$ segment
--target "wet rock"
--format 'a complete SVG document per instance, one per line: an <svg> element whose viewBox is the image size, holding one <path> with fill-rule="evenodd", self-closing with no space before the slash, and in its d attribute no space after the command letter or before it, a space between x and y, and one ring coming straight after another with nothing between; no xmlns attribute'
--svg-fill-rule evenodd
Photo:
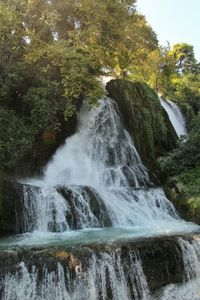
<svg viewBox="0 0 200 300"><path fill-rule="evenodd" d="M20 220L22 216L22 206L21 197L23 194L23 189L22 185L9 179L5 177L5 178L2 179L1 186L1 190L0 192L1 196L0 223L0 235L9 234L20 233L21 231L19 219Z"/></svg>
<svg viewBox="0 0 200 300"><path fill-rule="evenodd" d="M68 212L66 217L67 221L70 226L71 229L79 229L81 228L79 211L81 210L81 203L79 197L83 197L84 201L86 201L88 206L89 206L89 210L91 210L92 215L94 215L98 221L97 227L107 227L112 226L112 223L106 211L106 208L102 200L95 190L93 188L89 187L77 187L79 186L72 188L65 187L59 186L61 187L57 187L57 189L58 193L62 195L66 200L69 205L70 208ZM92 222L90 214L87 215L87 214L86 210L85 213L89 223Z"/></svg>
<svg viewBox="0 0 200 300"><path fill-rule="evenodd" d="M103 244L82 246L63 246L51 248L37 248L6 251L0 251L0 280L2 281L6 274L11 274L16 277L17 276L23 280L23 274L19 276L23 271L26 266L26 277L28 272L34 278L36 273L36 285L39 290L49 277L55 280L60 280L61 273L66 275L62 278L65 282L65 287L69 294L77 293L76 289L80 289L84 286L91 289L90 280L94 280L94 284L98 290L99 300L104 295L107 300L116 299L114 287L125 282L126 286L124 287L129 299L141 299L148 290L150 294L154 294L159 289L171 283L181 283L185 281L183 257L179 241L180 236L165 237L135 240L133 241L123 241L108 245ZM186 235L181 237L191 243L195 237L192 235ZM4 288L1 284L0 291L1 295ZM59 268L63 271L59 274Z"/></svg>

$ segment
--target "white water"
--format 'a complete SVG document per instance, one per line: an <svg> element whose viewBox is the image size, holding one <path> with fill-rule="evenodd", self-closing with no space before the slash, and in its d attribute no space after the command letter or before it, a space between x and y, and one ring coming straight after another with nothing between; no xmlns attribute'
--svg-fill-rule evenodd
<svg viewBox="0 0 200 300"><path fill-rule="evenodd" d="M200 300L200 284L199 279L195 279L180 285L171 284L166 288L165 289L162 296L161 297L156 299L157 300Z"/></svg>
<svg viewBox="0 0 200 300"><path fill-rule="evenodd" d="M187 133L185 119L178 105L173 102L169 100L165 100L161 98L160 97L161 104L167 113L172 124L176 132L179 137L186 135Z"/></svg>
<svg viewBox="0 0 200 300"><path fill-rule="evenodd" d="M143 268L143 265L138 251L129 250L128 254L124 255L120 249L104 251L96 253L90 249L86 264L71 254L61 251L61 256L66 254L69 260L67 264L63 260L57 264L53 272L44 266L41 271L34 264L30 270L22 261L18 266L18 270L14 273L7 273L0 283L3 287L2 300L84 300L105 300L109 299L118 300L129 300L133 299L137 300L141 299L146 300L200 300L199 290L200 286L200 240L195 240L189 241L179 238L179 244L183 259L183 275L185 279L185 284L171 284L163 288L155 296L150 296L150 292Z"/></svg>
<svg viewBox="0 0 200 300"><path fill-rule="evenodd" d="M63 231L72 229L72 225L69 224L68 217L75 213L77 221L76 229L100 227L105 226L95 214L91 206L92 197L84 192L84 187L88 186L93 189L93 195L97 201L103 205L103 211L111 221L111 225L119 227L142 226L148 225L152 228L156 223L171 222L177 221L177 226L182 226L183 221L179 219L172 204L167 199L162 189L158 188L146 188L150 184L148 173L146 169L143 165L130 136L126 130L122 126L116 105L111 99L105 99L100 102L98 107L89 110L85 107L82 108L79 117L79 128L77 133L66 140L65 144L57 151L50 162L45 169L44 176L41 180L32 180L28 181L29 186L24 187L25 192L24 201L24 224L23 231ZM57 186L64 186L70 189L71 196L63 197L57 190Z"/></svg>
<svg viewBox="0 0 200 300"><path fill-rule="evenodd" d="M100 101L99 107L89 110L85 107L83 107L79 116L79 128L77 134L66 140L65 146L58 150L51 161L47 166L45 173L44 182L50 185L81 185L97 187L104 186L116 188L133 185L138 187L148 181L148 175L147 171L143 165L137 152L127 131L123 129L117 110L115 103L110 99ZM128 183L127 173L132 181Z"/></svg>
<svg viewBox="0 0 200 300"><path fill-rule="evenodd" d="M143 272L142 264L138 253L133 251L129 251L129 261L130 265L125 267L121 259L121 251L119 250L116 254L111 252L109 253L104 252L97 256L94 252L88 260L88 266L83 271L81 263L73 257L71 259L73 265L65 269L59 262L55 271L51 272L44 268L42 279L38 284L38 270L33 266L31 271L28 270L24 263L19 263L19 271L14 274L7 274L3 280L4 290L2 300L59 300L63 299L68 300L98 300L100 299L105 300L110 298L109 295L110 292L114 300L124 300L131 299L131 294L134 294L134 299L138 300L142 297L146 300L149 295L149 291L145 276ZM71 275L74 267L75 274ZM129 283L127 283L127 278L129 278Z"/></svg>
<svg viewBox="0 0 200 300"><path fill-rule="evenodd" d="M55 154L53 158L46 168L43 178L27 180L23 188L23 209L22 227L24 232L32 232L11 239L10 246L24 246L36 246L44 245L48 247L60 245L70 245L105 242L109 244L117 240L144 236L148 237L179 232L189 232L196 228L194 224L189 224L179 219L172 204L167 199L162 189L153 187L150 182L147 170L143 165L128 132L122 126L116 105L109 99L105 99L95 108L90 111L86 108L82 109L79 116L79 128L77 133L66 140L65 144ZM84 270L80 265L76 265L74 278L69 269L73 264L58 264L54 270L49 270L46 266L42 266L42 278L34 264L30 270L22 261L16 273L7 273L0 284L0 288L3 287L3 300L69 300L82 300L109 299L109 290L112 292L113 300L126 300L143 298L145 300L149 299L149 291L139 254L130 250L129 264L122 264L120 253L117 248L116 252L92 253L92 257L88 261L88 267ZM197 272L195 265L197 262L194 248L180 239L180 245L184 258L184 267L186 271L185 280L196 280ZM112 227L106 229L99 229L103 224L92 206L93 201L100 206L101 214L105 213L110 220ZM165 288L162 300L177 299L173 295L181 295L185 292L176 286ZM80 230L71 231L72 217L76 220L76 228ZM1 246L8 246L8 240L4 240ZM196 258L191 261L190 256ZM68 194L64 198L63 193Z"/></svg>
<svg viewBox="0 0 200 300"><path fill-rule="evenodd" d="M158 300L200 300L200 242L199 238L190 242L187 241L180 238L179 241L183 257L184 268L185 276L185 284L172 284L164 288Z"/></svg>

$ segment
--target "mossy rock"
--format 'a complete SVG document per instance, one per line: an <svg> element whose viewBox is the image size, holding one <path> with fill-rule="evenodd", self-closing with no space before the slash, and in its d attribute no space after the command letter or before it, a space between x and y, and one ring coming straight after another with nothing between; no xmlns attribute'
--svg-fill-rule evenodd
<svg viewBox="0 0 200 300"><path fill-rule="evenodd" d="M161 105L157 93L144 83L138 82L134 82L123 80L112 80L107 84L107 88L109 96L114 99L117 103L125 126L131 135L138 151L145 165L155 174L159 168L156 159L160 156L162 156L173 149L176 145L178 137L170 122L168 117Z"/></svg>
<svg viewBox="0 0 200 300"><path fill-rule="evenodd" d="M200 224L200 167L197 167L190 170L181 173L180 175L173 178L169 179L165 186L165 190L169 199L170 199L181 216L188 221L191 221Z"/></svg>
<svg viewBox="0 0 200 300"><path fill-rule="evenodd" d="M196 197L192 197L186 200L185 203L186 208L188 208L188 212L186 213L192 218L190 219L196 223L200 224L200 195Z"/></svg>
<svg viewBox="0 0 200 300"><path fill-rule="evenodd" d="M172 202L182 218L183 218L187 221L193 222L200 225L200 194L199 196L195 196L190 198L188 198L185 196L184 196L177 201L176 195L175 198L171 196L169 196L171 201Z"/></svg>

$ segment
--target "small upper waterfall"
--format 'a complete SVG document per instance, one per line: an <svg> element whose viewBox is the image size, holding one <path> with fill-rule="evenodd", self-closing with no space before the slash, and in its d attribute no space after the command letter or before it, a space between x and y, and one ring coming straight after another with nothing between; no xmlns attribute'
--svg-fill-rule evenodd
<svg viewBox="0 0 200 300"><path fill-rule="evenodd" d="M186 128L185 119L178 105L173 102L169 100L165 100L161 98L160 97L161 104L167 113L172 124L178 136L180 137L184 135L186 135L187 131Z"/></svg>
<svg viewBox="0 0 200 300"><path fill-rule="evenodd" d="M174 208L168 200L161 189L153 187L149 180L148 173L142 163L129 134L122 126L116 103L110 99L105 99L100 101L98 106L90 110L84 106L79 115L79 128L76 134L66 140L65 144L59 148L46 168L42 179L28 181L28 185L24 185L23 205L24 209L21 228L23 232L36 230L43 231L63 231L74 229L114 226L136 226L174 221L178 219Z"/></svg>

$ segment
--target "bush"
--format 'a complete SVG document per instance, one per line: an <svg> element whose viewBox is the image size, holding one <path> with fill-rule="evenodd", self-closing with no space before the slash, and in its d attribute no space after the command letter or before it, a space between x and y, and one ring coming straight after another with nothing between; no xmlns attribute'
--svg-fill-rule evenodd
<svg viewBox="0 0 200 300"><path fill-rule="evenodd" d="M12 168L24 155L27 151L31 149L34 140L33 133L30 126L26 125L22 119L17 116L13 111L0 108L0 129L1 127L0 134L0 169Z"/></svg>
<svg viewBox="0 0 200 300"><path fill-rule="evenodd" d="M189 131L187 138L187 140L184 140L180 143L178 148L176 149L166 157L163 157L159 159L159 161L162 171L168 175L168 176L177 175L184 171L190 170L199 166L200 166L200 114L198 114L198 115L194 117L192 121L190 126Z"/></svg>

